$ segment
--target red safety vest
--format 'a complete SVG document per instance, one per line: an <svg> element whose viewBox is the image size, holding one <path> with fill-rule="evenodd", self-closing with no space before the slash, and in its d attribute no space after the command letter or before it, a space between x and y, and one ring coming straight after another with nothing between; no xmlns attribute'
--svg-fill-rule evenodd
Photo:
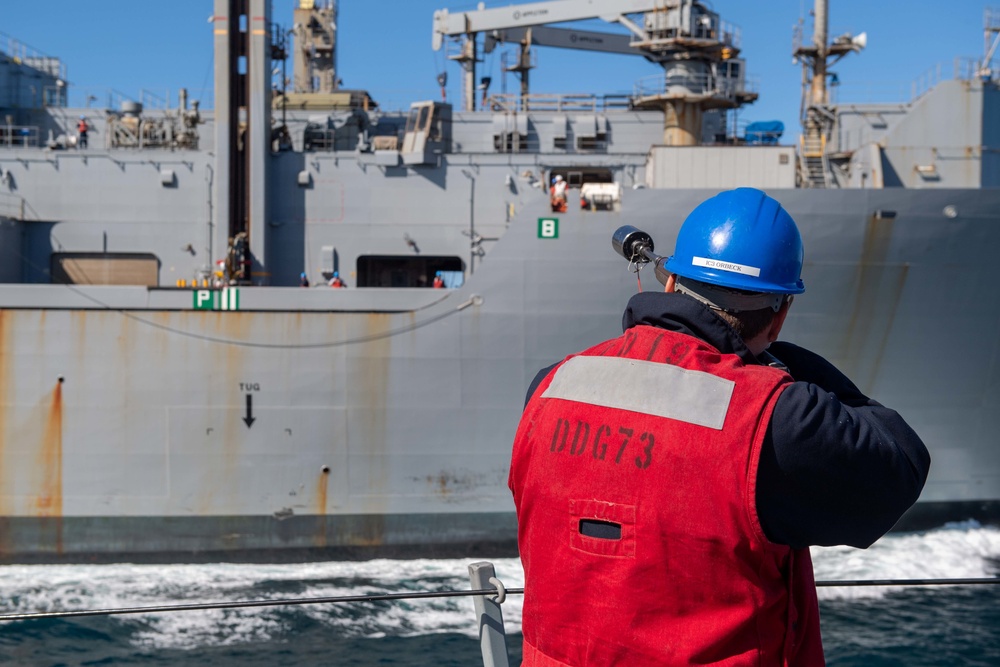
<svg viewBox="0 0 1000 667"><path fill-rule="evenodd" d="M520 554L526 575L523 620L525 666L640 665L824 665L810 552L768 542L756 515L755 492L759 452L776 398L792 379L775 368L744 364L737 355L722 353L697 338L648 326L636 326L620 336L567 359L545 378L526 407L515 439L509 481L518 514Z"/></svg>

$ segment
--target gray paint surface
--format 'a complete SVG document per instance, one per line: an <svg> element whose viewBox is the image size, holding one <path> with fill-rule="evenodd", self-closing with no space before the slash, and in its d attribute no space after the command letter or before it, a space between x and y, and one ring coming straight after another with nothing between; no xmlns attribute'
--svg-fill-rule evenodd
<svg viewBox="0 0 1000 667"><path fill-rule="evenodd" d="M510 447L529 382L538 369L620 333L621 313L637 280L611 248L611 234L624 223L646 230L666 255L683 219L702 200L730 184L760 182L760 164L794 149L742 146L692 148L690 164L725 164L725 174L708 168L672 189L646 188L663 131L663 113L594 107L584 112L534 111L511 122L527 131L527 150L501 153L494 147L494 113L452 113L452 147L430 164L409 165L363 149L364 139L400 134L404 117L372 110L367 137L359 136L353 112L322 112L338 150L302 150L317 112L287 111L294 150L269 153L257 172L256 235L265 230L269 286L240 287L238 312L194 310L195 292L176 283L206 277L224 250L226 198L211 112L198 128L201 150L120 149L92 140L87 150L0 146L0 426L0 560L73 560L124 552L148 558L322 553L409 554L512 547L516 532L507 481ZM1000 292L992 288L992 262L1000 252L1000 193L996 180L997 84L955 81L887 114L885 127L868 130L879 109L854 107L841 135L859 170L892 165L896 181L846 174L840 190L795 189L782 171L767 186L798 222L806 246L805 294L795 299L784 336L826 356L875 398L903 413L930 446L935 465L916 512L936 519L994 515L1000 503ZM55 253L153 253L160 263L157 286L51 285ZM464 268L460 289L357 288L358 260L369 255L457 257ZM611 211L580 210L572 193L569 212L558 214L558 239L539 236L539 219L552 217L545 185L553 170L605 169L623 188L621 207ZM20 123L69 131L79 109L19 110ZM577 129L599 117L607 124L606 143L584 151L572 139ZM336 258L348 289L323 287L322 270ZM915 176L931 145L940 168L939 182ZM662 289L648 269L638 274L644 289ZM296 288L302 270L319 287ZM169 187L160 180L163 168L176 173Z"/></svg>

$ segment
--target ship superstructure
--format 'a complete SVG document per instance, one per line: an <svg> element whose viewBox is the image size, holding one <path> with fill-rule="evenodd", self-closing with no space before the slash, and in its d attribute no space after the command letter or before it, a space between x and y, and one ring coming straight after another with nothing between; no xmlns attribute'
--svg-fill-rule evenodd
<svg viewBox="0 0 1000 667"><path fill-rule="evenodd" d="M0 63L0 196L0 560L256 558L499 552L514 550L516 526L506 481L511 442L528 383L538 368L617 333L620 311L637 282L610 249L611 233L623 223L643 228L664 244L698 202L721 189L747 184L765 189L790 210L805 236L807 290L785 324L789 339L827 355L872 395L906 414L931 448L935 466L923 497L901 526L932 525L947 518L995 518L1000 507L1000 370L997 366L1000 301L985 270L1000 247L1000 94L990 52L969 75L948 80L899 105L847 105L810 96L802 147L739 134L725 112L756 99L735 27L695 0L559 0L433 16L435 40L457 40L466 91L461 107L436 100L415 101L408 113L384 112L366 91L341 87L336 73L337 5L300 0L291 31L278 31L267 0L216 0L211 28L216 54L215 109L201 109L182 95L175 108L153 109L136 99L83 110L65 107L65 70L56 58L6 48ZM529 87L535 48L566 45L635 54L664 68L629 96L541 95ZM521 90L515 95L492 94L475 72L477 52L514 44ZM861 48L857 36L828 43L820 26L813 46L798 53L818 74L834 56ZM568 29L564 23L596 16L626 26L627 34ZM555 175L569 183L570 210L553 213L548 190ZM270 73L292 59L291 84L274 89ZM85 149L76 130L81 115L92 129ZM335 274L347 287L328 287Z"/></svg>

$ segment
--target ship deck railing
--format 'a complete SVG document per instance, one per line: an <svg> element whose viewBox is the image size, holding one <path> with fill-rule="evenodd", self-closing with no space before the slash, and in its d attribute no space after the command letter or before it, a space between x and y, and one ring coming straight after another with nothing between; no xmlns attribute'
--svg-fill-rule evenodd
<svg viewBox="0 0 1000 667"><path fill-rule="evenodd" d="M0 147L13 148L20 148L37 147L39 144L39 139L40 131L38 126L5 125L0 125Z"/></svg>
<svg viewBox="0 0 1000 667"><path fill-rule="evenodd" d="M729 78L708 74L694 74L672 75L656 74L640 78L634 85L633 98L639 99L669 95L687 95L732 98L759 94L759 79L752 77Z"/></svg>
<svg viewBox="0 0 1000 667"><path fill-rule="evenodd" d="M632 109L633 96L625 94L602 95L586 94L495 94L487 98L484 108L497 112L525 112L529 111L542 112L594 112L615 109Z"/></svg>
<svg viewBox="0 0 1000 667"><path fill-rule="evenodd" d="M66 76L66 68L59 58L50 56L5 33L0 32L0 52L8 55L16 65L23 65L29 67L45 74L65 80Z"/></svg>
<svg viewBox="0 0 1000 667"><path fill-rule="evenodd" d="M121 112L126 103L139 103L143 112L156 111L167 111L180 108L180 91L168 89L158 90L143 88L133 95L111 87L97 86L89 87L73 86L67 87L58 87L58 95L49 92L47 86L43 107L66 107L97 115L103 115L108 111ZM211 109L213 105L214 92L202 90L203 97L192 97L188 99L199 101L201 110Z"/></svg>
<svg viewBox="0 0 1000 667"><path fill-rule="evenodd" d="M1000 71L996 67L990 68L983 60L969 57L958 57L949 62L941 62L929 68L912 81L867 81L839 82L830 87L831 105L855 103L860 104L910 104L921 98L941 82L950 80L971 81L984 78L996 82L1000 82Z"/></svg>
<svg viewBox="0 0 1000 667"><path fill-rule="evenodd" d="M25 220L25 216L28 205L26 201L23 197L12 193L0 192L0 219L15 220ZM0 176L0 184L7 184L9 178L5 170Z"/></svg>
<svg viewBox="0 0 1000 667"><path fill-rule="evenodd" d="M183 604L105 609L71 610L0 614L0 624L9 622L64 618L143 614L218 609L251 608L363 602L398 601L417 599L473 597L482 658L484 667L509 667L510 663L507 648L507 640L501 606L509 595L524 595L525 588L507 588L496 575L494 564L487 561L478 561L468 566L471 590L411 591L399 593L292 599L275 599ZM1000 576L972 578L831 580L815 582L817 587L953 586L1000 585Z"/></svg>

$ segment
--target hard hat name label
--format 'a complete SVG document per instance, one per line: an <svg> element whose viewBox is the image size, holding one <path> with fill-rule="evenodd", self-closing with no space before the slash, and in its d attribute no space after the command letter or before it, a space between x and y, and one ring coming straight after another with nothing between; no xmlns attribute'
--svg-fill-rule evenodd
<svg viewBox="0 0 1000 667"><path fill-rule="evenodd" d="M694 256L692 259L692 265L708 268L757 277L760 277L761 269L757 267L722 261L714 259Z"/></svg>

